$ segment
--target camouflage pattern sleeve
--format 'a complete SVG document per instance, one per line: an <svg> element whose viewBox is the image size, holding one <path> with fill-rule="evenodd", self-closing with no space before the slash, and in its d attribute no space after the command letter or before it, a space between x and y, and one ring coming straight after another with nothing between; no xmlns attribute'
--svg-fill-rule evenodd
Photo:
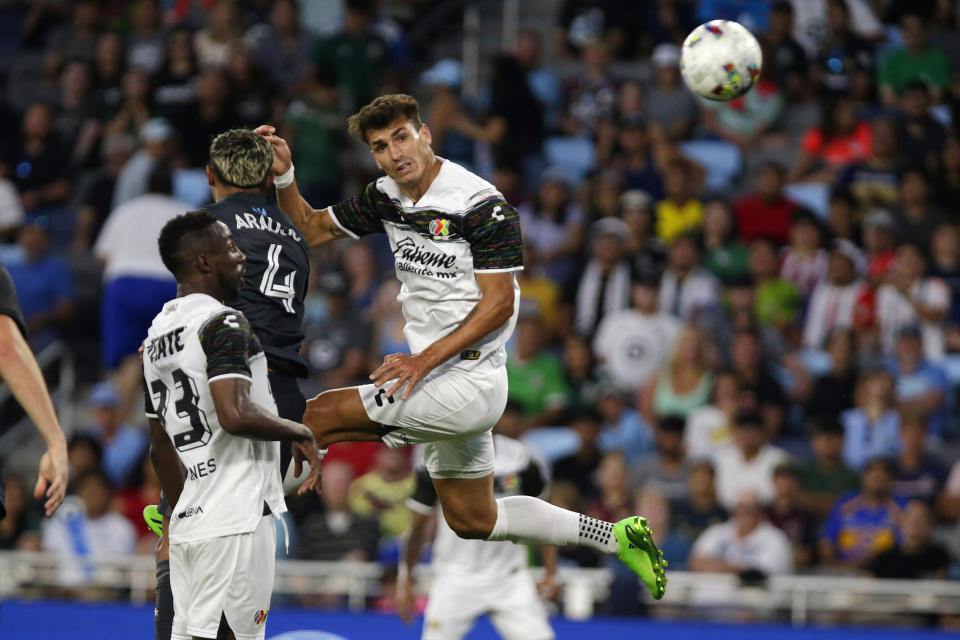
<svg viewBox="0 0 960 640"><path fill-rule="evenodd" d="M461 223L462 236L470 243L475 271L509 271L522 269L522 241L519 217L516 209L507 203L500 195L486 199L472 206L465 214Z"/></svg>
<svg viewBox="0 0 960 640"><path fill-rule="evenodd" d="M378 189L375 182L371 182L360 194L332 206L331 211L332 216L338 226L355 238L374 233L383 232L384 228L381 220L385 218L396 217L396 208L387 196Z"/></svg>
<svg viewBox="0 0 960 640"><path fill-rule="evenodd" d="M207 359L207 374L209 382L223 376L252 378L249 362L250 356L263 351L248 321L242 313L234 310L229 310L217 314L205 323L199 331L200 341Z"/></svg>

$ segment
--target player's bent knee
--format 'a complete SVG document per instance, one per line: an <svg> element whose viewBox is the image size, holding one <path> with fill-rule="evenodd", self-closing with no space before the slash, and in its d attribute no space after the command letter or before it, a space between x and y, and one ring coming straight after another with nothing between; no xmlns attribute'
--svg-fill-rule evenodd
<svg viewBox="0 0 960 640"><path fill-rule="evenodd" d="M326 391L307 401L303 419L303 423L311 429L318 438L323 435L338 428L341 422L338 409L338 402L334 391Z"/></svg>
<svg viewBox="0 0 960 640"><path fill-rule="evenodd" d="M488 539L493 530L496 520L496 510L491 514L476 511L463 513L454 512L450 514L444 509L444 516L448 525L458 537L466 539Z"/></svg>

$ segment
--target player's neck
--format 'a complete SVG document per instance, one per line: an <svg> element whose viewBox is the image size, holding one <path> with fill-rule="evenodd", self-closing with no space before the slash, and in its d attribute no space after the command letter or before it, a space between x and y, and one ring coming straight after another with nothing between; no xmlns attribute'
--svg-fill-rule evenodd
<svg viewBox="0 0 960 640"><path fill-rule="evenodd" d="M421 179L415 185L398 184L401 192L409 198L413 203L417 203L427 191L437 176L442 166L443 161L431 153L431 163L424 173Z"/></svg>
<svg viewBox="0 0 960 640"><path fill-rule="evenodd" d="M263 190L258 187L250 188L245 188L235 187L227 185L217 184L212 188L212 195L215 202L219 202L225 198L236 193L247 193L257 195L263 193Z"/></svg>
<svg viewBox="0 0 960 640"><path fill-rule="evenodd" d="M177 297L184 297L193 294L203 294L212 297L221 302L224 302L225 298L222 294L206 284L193 281L185 281L178 283L177 293Z"/></svg>

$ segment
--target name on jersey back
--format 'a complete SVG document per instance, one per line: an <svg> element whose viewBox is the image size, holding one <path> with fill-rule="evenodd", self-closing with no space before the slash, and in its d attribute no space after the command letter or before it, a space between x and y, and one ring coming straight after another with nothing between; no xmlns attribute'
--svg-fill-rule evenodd
<svg viewBox="0 0 960 640"><path fill-rule="evenodd" d="M243 214L235 214L236 230L247 229L268 231L281 236L287 236L300 243L300 238L295 229L288 227L269 217L265 213L261 213L259 219L254 213L246 212Z"/></svg>

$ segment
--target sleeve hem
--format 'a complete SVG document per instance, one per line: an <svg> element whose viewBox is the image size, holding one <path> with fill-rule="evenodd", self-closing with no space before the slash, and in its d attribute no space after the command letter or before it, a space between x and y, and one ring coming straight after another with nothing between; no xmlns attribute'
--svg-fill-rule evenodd
<svg viewBox="0 0 960 640"><path fill-rule="evenodd" d="M336 216L333 209L333 206L328 206L326 210L329 216L334 223L343 231L347 234L354 239L360 239L360 236L356 234L341 223Z"/></svg>
<svg viewBox="0 0 960 640"><path fill-rule="evenodd" d="M235 372L219 374L212 377L208 377L208 382L212 382L216 380L232 378L244 379L252 383L253 381L252 376L248 374Z"/></svg>
<svg viewBox="0 0 960 640"><path fill-rule="evenodd" d="M155 413L147 412L145 412L145 416L149 419L155 419L159 420L159 416Z"/></svg>
<svg viewBox="0 0 960 640"><path fill-rule="evenodd" d="M524 269L524 266L515 266L517 267L487 269L474 267L474 272L495 273L502 273L519 271Z"/></svg>
<svg viewBox="0 0 960 640"><path fill-rule="evenodd" d="M433 507L424 504L412 498L406 498L406 506L412 510L422 515L431 515L433 512Z"/></svg>

